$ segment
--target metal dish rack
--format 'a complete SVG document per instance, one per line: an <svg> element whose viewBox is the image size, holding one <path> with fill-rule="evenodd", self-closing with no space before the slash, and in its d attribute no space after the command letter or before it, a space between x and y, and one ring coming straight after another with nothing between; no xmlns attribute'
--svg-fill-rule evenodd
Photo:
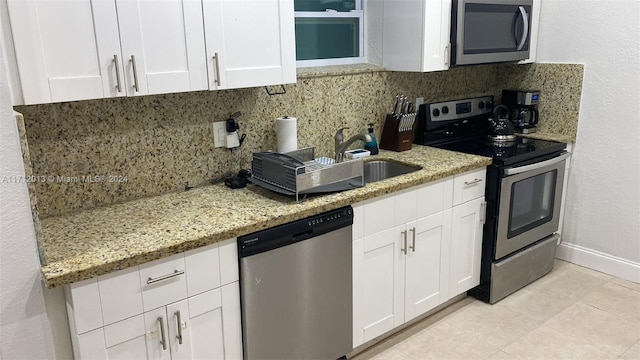
<svg viewBox="0 0 640 360"><path fill-rule="evenodd" d="M251 182L265 188L282 194L295 196L296 201L300 201L300 195L305 195L313 193L325 193L341 191L357 188L364 186L364 167L362 159L353 159L336 163L331 158L323 157L316 159L314 146L282 154L267 152L253 154Z"/></svg>

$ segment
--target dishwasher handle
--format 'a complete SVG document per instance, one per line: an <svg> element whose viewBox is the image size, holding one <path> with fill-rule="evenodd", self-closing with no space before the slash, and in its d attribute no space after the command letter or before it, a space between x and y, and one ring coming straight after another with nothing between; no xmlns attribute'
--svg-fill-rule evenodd
<svg viewBox="0 0 640 360"><path fill-rule="evenodd" d="M298 241L306 239L313 236L313 230L309 230L293 235L292 238L294 241Z"/></svg>

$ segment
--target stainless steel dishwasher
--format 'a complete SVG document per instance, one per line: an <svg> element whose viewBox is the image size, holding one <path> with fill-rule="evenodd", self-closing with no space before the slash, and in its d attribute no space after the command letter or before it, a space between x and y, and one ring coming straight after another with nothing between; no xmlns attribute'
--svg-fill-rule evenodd
<svg viewBox="0 0 640 360"><path fill-rule="evenodd" d="M243 342L245 359L339 359L352 350L352 234L353 210L351 206L342 208L251 234L238 238L239 253Z"/></svg>

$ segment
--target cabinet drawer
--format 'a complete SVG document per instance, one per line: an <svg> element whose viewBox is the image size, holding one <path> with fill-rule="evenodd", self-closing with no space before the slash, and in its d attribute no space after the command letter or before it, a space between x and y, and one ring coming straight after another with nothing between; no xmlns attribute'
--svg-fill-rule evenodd
<svg viewBox="0 0 640 360"><path fill-rule="evenodd" d="M183 254L178 254L168 258L159 260L148 264L140 265L140 280L144 311L148 311L173 302L187 298L186 268Z"/></svg>
<svg viewBox="0 0 640 360"><path fill-rule="evenodd" d="M454 178L453 193L453 206L484 196L486 183L486 168L476 170L457 175Z"/></svg>

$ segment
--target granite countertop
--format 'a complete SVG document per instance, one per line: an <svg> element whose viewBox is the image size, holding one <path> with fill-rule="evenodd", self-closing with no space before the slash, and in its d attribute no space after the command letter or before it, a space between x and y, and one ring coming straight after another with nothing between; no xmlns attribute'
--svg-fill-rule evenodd
<svg viewBox="0 0 640 360"><path fill-rule="evenodd" d="M41 270L46 288L52 288L98 276L213 243L275 226L382 195L489 165L492 159L483 157L416 145L411 150L399 153L383 150L374 158L394 160L422 166L420 171L369 184L361 188L332 194L312 197L298 204L293 198L280 195L253 185L233 190L221 184L206 186L185 191L131 201L65 215L41 219L41 238L43 262Z"/></svg>
<svg viewBox="0 0 640 360"><path fill-rule="evenodd" d="M556 141L561 142L568 143L575 143L575 136L567 135L552 133L538 131L530 134L521 134L521 136L536 139Z"/></svg>

